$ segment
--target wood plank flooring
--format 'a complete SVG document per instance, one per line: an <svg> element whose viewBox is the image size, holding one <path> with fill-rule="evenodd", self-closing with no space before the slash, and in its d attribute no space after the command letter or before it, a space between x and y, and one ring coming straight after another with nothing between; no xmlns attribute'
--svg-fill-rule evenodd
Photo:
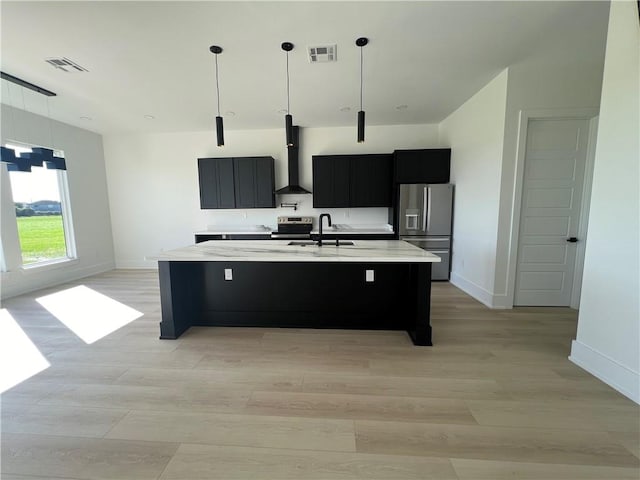
<svg viewBox="0 0 640 480"><path fill-rule="evenodd" d="M7 480L62 479L259 480L298 479L335 480L356 479L521 480L638 479L640 475L640 407L566 360L576 331L577 312L561 308L520 308L512 310L490 310L447 283L434 283L432 301L433 347L413 347L405 332L236 328L193 328L177 340L159 340L160 307L157 274L153 271L115 271L8 300L4 307L51 365L1 395L1 478ZM38 303L37 299L81 284L144 314L140 318L89 345ZM91 305L77 305L83 324L92 324Z"/></svg>

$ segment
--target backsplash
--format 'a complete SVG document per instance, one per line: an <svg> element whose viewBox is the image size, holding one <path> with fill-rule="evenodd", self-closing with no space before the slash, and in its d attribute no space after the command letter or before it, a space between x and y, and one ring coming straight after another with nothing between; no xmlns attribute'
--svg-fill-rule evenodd
<svg viewBox="0 0 640 480"><path fill-rule="evenodd" d="M277 216L314 216L314 228L317 228L317 219L321 213L329 213L332 217L332 221L337 224L362 225L378 225L383 226L388 223L388 208L384 207L376 208L313 208L313 202L312 195L277 195L276 200L277 208L261 209L206 210L200 210L201 223L198 227L198 231L204 231L216 226L246 226L263 225L276 228ZM289 207L280 207L280 203L298 203L297 210Z"/></svg>

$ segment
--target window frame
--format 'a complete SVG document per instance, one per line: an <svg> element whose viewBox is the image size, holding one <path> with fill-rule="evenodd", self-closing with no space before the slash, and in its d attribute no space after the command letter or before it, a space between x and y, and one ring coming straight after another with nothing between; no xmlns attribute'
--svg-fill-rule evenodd
<svg viewBox="0 0 640 480"><path fill-rule="evenodd" d="M13 186L11 182L11 176L5 163L1 167L6 174L7 180L6 186L9 190L9 194L12 200L10 207L11 213L11 220L15 226L17 235L6 238L3 234L0 247L0 272L11 272L12 270L35 271L45 268L51 268L72 262L76 262L78 259L72 213L67 171L65 170L55 169L56 181L60 199L62 222L64 234L66 251L64 256L44 260L27 264L23 262L22 247L17 229L17 218L13 198ZM21 142L9 141L3 146L15 149L18 154L40 146L27 144ZM19 258L9 259L5 256L7 250L16 252ZM6 248L5 242L17 242L16 248ZM54 150L54 155L64 157L64 152L60 150ZM8 208L3 208L2 215L9 215Z"/></svg>

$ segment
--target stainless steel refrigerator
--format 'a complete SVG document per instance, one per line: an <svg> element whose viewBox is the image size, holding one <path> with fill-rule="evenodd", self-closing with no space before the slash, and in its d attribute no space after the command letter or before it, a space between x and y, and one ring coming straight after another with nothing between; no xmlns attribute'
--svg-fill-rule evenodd
<svg viewBox="0 0 640 480"><path fill-rule="evenodd" d="M453 184L401 184L400 189L400 196L398 216L399 235L401 239L437 255L441 258L441 262L432 264L432 280L449 280L450 271L452 222L453 198Z"/></svg>

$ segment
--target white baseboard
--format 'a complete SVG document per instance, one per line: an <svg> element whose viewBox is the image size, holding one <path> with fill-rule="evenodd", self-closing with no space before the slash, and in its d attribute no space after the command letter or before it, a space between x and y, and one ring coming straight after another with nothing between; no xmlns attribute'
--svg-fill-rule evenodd
<svg viewBox="0 0 640 480"><path fill-rule="evenodd" d="M572 343L571 354L568 359L613 388L629 398L640 405L640 373L633 370L619 363L615 360L592 348L574 339Z"/></svg>
<svg viewBox="0 0 640 480"><path fill-rule="evenodd" d="M148 270L151 269L158 270L158 262L149 260L136 261L116 260L116 269L144 269Z"/></svg>
<svg viewBox="0 0 640 480"><path fill-rule="evenodd" d="M451 272L450 283L451 283L488 307L494 309L509 309L513 306L507 304L507 295L495 295L474 283L468 280L454 272Z"/></svg>
<svg viewBox="0 0 640 480"><path fill-rule="evenodd" d="M106 262L104 263L79 267L72 263L68 266L63 264L57 265L52 269L44 269L39 272L36 268L26 273L22 271L8 272L3 275L2 289L1 296L5 299L73 281L86 277L112 270L116 267L113 262Z"/></svg>

